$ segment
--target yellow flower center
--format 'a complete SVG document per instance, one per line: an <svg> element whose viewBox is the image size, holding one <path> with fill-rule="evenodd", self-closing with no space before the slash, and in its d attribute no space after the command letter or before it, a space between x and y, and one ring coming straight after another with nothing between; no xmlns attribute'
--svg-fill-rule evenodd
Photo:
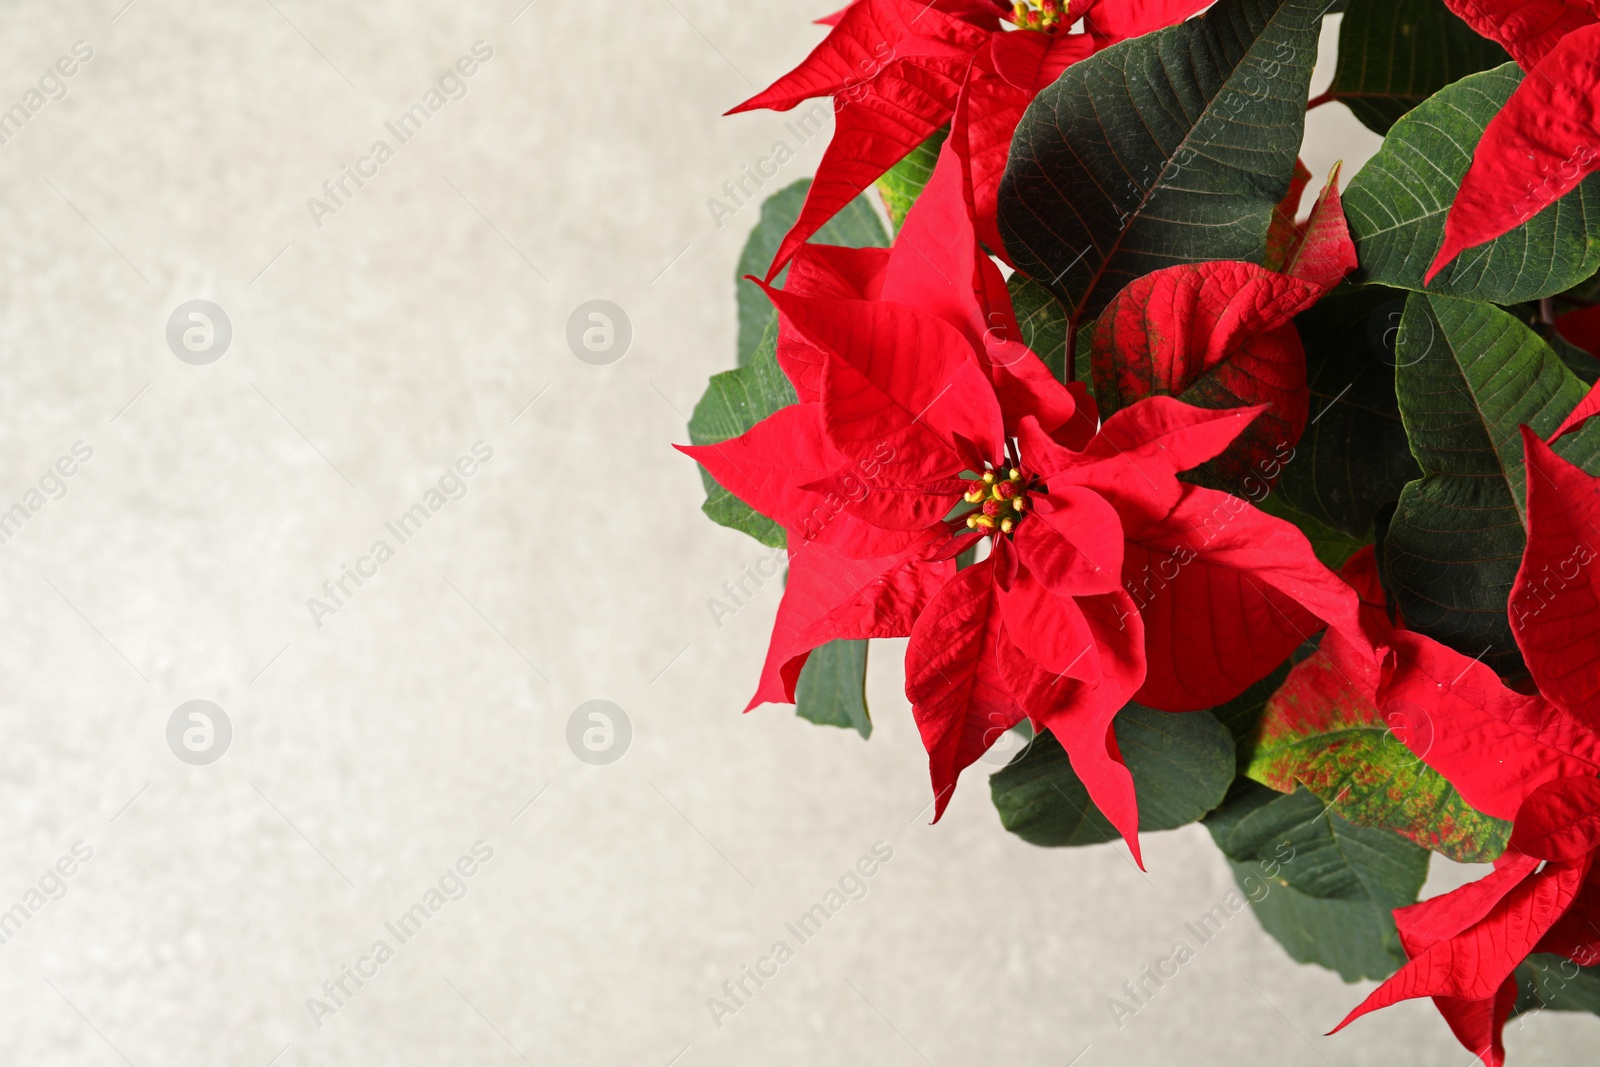
<svg viewBox="0 0 1600 1067"><path fill-rule="evenodd" d="M1051 33L1064 26L1071 25L1067 20L1070 4L1064 0L1013 0L1011 21L1021 28Z"/></svg>
<svg viewBox="0 0 1600 1067"><path fill-rule="evenodd" d="M1029 510L1028 485L1019 469L1011 468L1003 474L988 469L964 496L965 502L981 505L966 517L967 528L992 536L1011 533Z"/></svg>

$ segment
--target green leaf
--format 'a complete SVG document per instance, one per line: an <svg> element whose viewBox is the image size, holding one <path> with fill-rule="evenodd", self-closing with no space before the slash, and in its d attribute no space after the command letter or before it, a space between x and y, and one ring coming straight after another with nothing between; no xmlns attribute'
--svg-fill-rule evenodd
<svg viewBox="0 0 1600 1067"><path fill-rule="evenodd" d="M1438 0L1350 0L1339 29L1337 69L1328 94L1347 105L1361 122L1379 135L1386 135L1395 122L1434 93L1468 75L1506 63L1510 58L1499 45L1479 35Z"/></svg>
<svg viewBox="0 0 1600 1067"><path fill-rule="evenodd" d="M759 287L745 279L745 275L764 276L782 240L798 218L810 185L810 179L801 179L775 193L762 204L759 218L742 251L735 274L739 319L738 342L738 365L743 366L752 358L775 311L771 303ZM812 237L813 242L854 247L888 247L890 239L877 213L864 195L847 205ZM780 287L787 271L786 267L773 281Z"/></svg>
<svg viewBox="0 0 1600 1067"><path fill-rule="evenodd" d="M948 125L936 132L879 178L875 183L887 213L896 232L903 226L906 215L930 179L938 159L941 148L949 133Z"/></svg>
<svg viewBox="0 0 1600 1067"><path fill-rule="evenodd" d="M1386 830L1358 826L1342 818L1304 788L1288 795L1248 783L1205 821L1263 927L1299 962L1317 964L1339 972L1346 981L1385 978L1405 962L1391 910L1414 903L1428 873L1429 852Z"/></svg>
<svg viewBox="0 0 1600 1067"><path fill-rule="evenodd" d="M1515 971L1520 991L1513 1013L1518 1015L1537 1010L1578 1011L1600 1014L1600 966L1581 967L1564 957L1542 953L1529 956Z"/></svg>
<svg viewBox="0 0 1600 1067"><path fill-rule="evenodd" d="M1235 773L1234 747L1226 729L1208 712L1164 713L1130 703L1119 712L1113 723L1120 752L1134 780L1139 807L1139 830L1147 832L1171 829L1196 821L1221 802ZM1055 736L1044 731L1014 760L990 778L991 795L1005 829L1040 847L1089 845L1119 840L1120 835L1093 803Z"/></svg>
<svg viewBox="0 0 1600 1067"><path fill-rule="evenodd" d="M1507 606L1525 542L1523 519L1525 475L1519 426L1524 424L1546 438L1586 392L1585 387L1533 331L1510 314L1485 303L1414 293L1406 302L1396 348L1398 403L1411 447L1424 475L1404 488L1385 537L1380 563L1389 589L1408 626L1508 674L1520 669L1521 657L1510 628ZM1558 442L1556 452L1592 472L1600 468L1600 428L1592 424Z"/></svg>
<svg viewBox="0 0 1600 1067"><path fill-rule="evenodd" d="M1510 64L1469 76L1440 91L1395 123L1380 149L1357 174L1343 195L1343 203L1361 266L1351 279L1422 291L1423 276L1442 243L1445 218L1483 130L1523 78L1515 64ZM1508 234L1462 253L1427 286L1428 292L1510 304L1560 293L1600 270L1600 177L1590 176L1575 189Z"/></svg>
<svg viewBox="0 0 1600 1067"><path fill-rule="evenodd" d="M810 655L796 683L797 715L817 724L854 729L865 739L871 736L872 726L865 699L865 680L869 642L865 640L848 640L838 639L815 649Z"/></svg>
<svg viewBox="0 0 1600 1067"><path fill-rule="evenodd" d="M1360 826L1341 817L1304 787L1288 795L1248 781L1230 795L1226 803L1204 820L1217 845L1229 858L1242 863L1271 857L1281 866L1276 880L1312 897L1368 900L1387 911L1414 903L1427 877L1430 853L1389 830Z"/></svg>
<svg viewBox="0 0 1600 1067"><path fill-rule="evenodd" d="M777 317L775 311L769 318L765 335L745 365L712 377L689 422L690 440L695 445L713 444L739 436L772 413L797 401L796 394L776 362ZM701 510L716 523L746 533L769 547L782 548L786 543L785 533L777 523L758 513L717 483L702 465L701 475L708 496Z"/></svg>
<svg viewBox="0 0 1600 1067"><path fill-rule="evenodd" d="M1264 879L1259 862L1243 864L1229 859L1228 864L1260 924L1296 962L1315 964L1337 972L1347 983L1365 979L1381 980L1394 973L1407 960L1391 914L1369 901L1316 897Z"/></svg>
<svg viewBox="0 0 1600 1067"><path fill-rule="evenodd" d="M1472 809L1444 777L1421 761L1382 719L1376 707L1327 656L1319 652L1299 663L1269 701L1253 741L1254 753L1245 773L1250 778L1282 793L1291 793L1303 785L1344 818L1357 825L1391 830L1423 847L1460 862L1487 862L1502 853L1511 825Z"/></svg>
<svg viewBox="0 0 1600 1067"><path fill-rule="evenodd" d="M1070 330L1066 310L1047 288L1017 271L1008 280L1007 285L1022 334L1022 340L1045 364L1058 380L1069 381L1065 374L1065 347Z"/></svg>
<svg viewBox="0 0 1600 1067"><path fill-rule="evenodd" d="M1020 269L1049 286L1078 323L1094 316L1129 280L1173 264L1221 259L1261 260L1273 211L1286 192L1303 132L1306 97L1325 0L1222 0L1200 17L1118 44L1073 65L1028 106L1014 137L999 199L999 227L1007 249Z"/></svg>
<svg viewBox="0 0 1600 1067"><path fill-rule="evenodd" d="M1293 510L1360 543L1367 542L1378 507L1397 500L1406 483L1422 473L1408 450L1395 392L1394 339L1398 331L1405 292L1371 285L1334 292L1295 320L1306 353L1308 383L1311 394L1311 419L1276 487Z"/></svg>

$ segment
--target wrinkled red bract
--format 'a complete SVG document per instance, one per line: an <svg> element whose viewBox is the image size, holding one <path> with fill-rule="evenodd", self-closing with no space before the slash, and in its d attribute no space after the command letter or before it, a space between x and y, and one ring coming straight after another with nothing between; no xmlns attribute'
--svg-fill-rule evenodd
<svg viewBox="0 0 1600 1067"><path fill-rule="evenodd" d="M1276 206L1268 228L1263 264L1272 270L1281 270L1288 261L1293 248L1298 242L1300 234L1296 221L1304 191L1313 176L1302 161L1297 158L1292 172L1288 191Z"/></svg>
<svg viewBox="0 0 1600 1067"><path fill-rule="evenodd" d="M1525 71L1531 71L1569 33L1596 22L1594 6L1584 0L1446 0L1446 6L1481 35L1499 43Z"/></svg>
<svg viewBox="0 0 1600 1067"><path fill-rule="evenodd" d="M1430 995L1458 1038L1492 1067L1504 1063L1501 1031L1516 994L1512 971L1532 952L1552 952L1587 965L1600 960L1600 883L1593 874L1600 831L1600 670L1594 654L1600 638L1600 577L1592 539L1600 535L1600 481L1566 462L1526 426L1521 429L1527 473L1527 545L1509 603L1510 621L1537 692L1514 692L1486 666L1424 638L1371 621L1374 640L1393 649L1378 692L1385 710L1420 709L1431 721L1430 745L1418 754L1447 777L1470 803L1488 813L1515 819L1508 848L1491 876L1395 913L1410 961L1342 1022L1401 999ZM1592 392L1557 430L1557 437L1594 412Z"/></svg>
<svg viewBox="0 0 1600 1067"><path fill-rule="evenodd" d="M729 113L764 108L787 111L806 99L825 96L833 99L837 127L796 224L783 241L766 277L771 278L829 218L942 126L953 125L947 142L961 159L963 192L985 244L999 255L1004 252L995 221L996 200L1010 142L1027 103L1071 64L1113 43L1179 22L1206 6L1209 0L1098 0L1072 13L1084 19L1081 33L1065 23L1048 31L1026 28L1003 30L1000 19L1012 17L1010 5L984 0L859 0L824 21L832 30L797 68Z"/></svg>
<svg viewBox="0 0 1600 1067"><path fill-rule="evenodd" d="M1309 413L1305 353L1292 318L1314 304L1356 267L1355 249L1340 205L1336 167L1302 227L1290 221L1274 257L1278 270L1236 260L1174 265L1137 278L1117 294L1097 320L1092 337L1092 360L1097 396L1112 411L1145 396L1170 395L1201 406L1222 407L1264 404L1269 408L1235 444L1207 468L1211 475L1233 490L1254 497L1271 484L1305 428ZM1280 207L1294 210L1288 197Z"/></svg>
<svg viewBox="0 0 1600 1067"><path fill-rule="evenodd" d="M1594 848L1600 844L1600 779L1587 776L1553 780L1529 794L1518 811L1509 847L1490 874L1453 892L1395 911L1397 927L1410 961L1355 1008L1334 1031L1372 1010L1414 997L1430 996L1459 1040L1490 1067L1505 1063L1501 1033L1516 995L1515 968L1533 952L1550 952L1591 964L1600 945L1600 884L1594 873Z"/></svg>
<svg viewBox="0 0 1600 1067"><path fill-rule="evenodd" d="M1305 223L1298 227L1286 261L1285 273L1325 290L1330 290L1357 267L1356 251L1343 210L1338 185L1341 167L1335 164Z"/></svg>
<svg viewBox="0 0 1600 1067"><path fill-rule="evenodd" d="M1567 862L1581 859L1600 846L1600 779L1591 778L1563 778L1548 783L1532 793L1519 812L1507 849L1538 860Z"/></svg>
<svg viewBox="0 0 1600 1067"><path fill-rule="evenodd" d="M1265 471L1289 457L1307 422L1309 406L1305 354L1291 318L1315 303L1325 290L1315 285L1247 262L1220 261L1169 267L1138 278L1116 295L1097 321L1092 340L1092 357L1097 397L1111 411L1148 396L1168 395L1202 406L1223 407L1263 404L1269 408L1213 468L1223 483L1244 492L1250 479L1259 487Z"/></svg>
<svg viewBox="0 0 1600 1067"><path fill-rule="evenodd" d="M1584 177L1600 168L1600 38L1600 25L1589 16L1586 24L1561 37L1534 66L1502 109L1489 121L1446 219L1444 241L1424 279L1429 283L1457 254L1511 231L1573 189Z"/></svg>
<svg viewBox="0 0 1600 1067"><path fill-rule="evenodd" d="M1600 482L1562 459L1526 427L1522 428L1527 472L1528 539L1509 605L1512 631L1542 695L1562 707L1589 729L1600 729Z"/></svg>
<svg viewBox="0 0 1600 1067"><path fill-rule="evenodd" d="M1361 657L1371 658L1371 649L1360 641L1359 604L1352 590L1318 562L1308 541L1294 525L1263 513L1236 496L1189 485L1179 503L1159 526L1130 531L1130 547L1124 562L1124 580L1145 617L1147 653L1151 664L1146 683L1136 698L1141 704L1167 711L1199 710L1227 702L1278 666L1297 647L1328 624L1344 632Z"/></svg>
<svg viewBox="0 0 1600 1067"><path fill-rule="evenodd" d="M803 400L722 445L688 449L722 484L789 531L792 568L808 567L803 582L791 576L756 702L790 699L806 652L832 637L909 631L907 689L929 756L938 817L962 771L1023 716L1057 736L1095 802L1137 852L1137 800L1110 727L1117 712L1141 690L1153 706L1203 707L1228 699L1272 669L1291 648L1330 621L1361 643L1355 595L1319 563L1299 531L1234 497L1181 483L1177 475L1222 453L1263 409L1215 410L1152 395L1099 423L1084 392L1055 381L1024 345L999 272L981 251L960 190L960 159L948 150L887 256L810 249L800 255L788 290L767 290L780 313L779 357ZM990 546L986 558L952 576L953 556L981 539ZM1158 590L1140 579L1157 554L1177 564ZM1179 620L1220 637L1214 649L1179 639ZM950 523L944 517L963 499L980 507ZM1141 610L1164 627L1152 637Z"/></svg>

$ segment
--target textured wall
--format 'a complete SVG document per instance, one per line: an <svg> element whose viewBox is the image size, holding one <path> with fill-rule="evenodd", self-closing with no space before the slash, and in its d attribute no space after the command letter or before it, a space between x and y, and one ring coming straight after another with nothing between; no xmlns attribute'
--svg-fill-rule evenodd
<svg viewBox="0 0 1600 1067"><path fill-rule="evenodd" d="M1463 1064L1429 1005L1403 1005L1328 1041L1319 1037L1363 992L1292 962L1242 914L1119 1030L1106 1002L1230 888L1226 866L1198 827L1149 838L1145 875L1118 849L1036 851L1001 833L976 768L939 827L925 825L928 790L892 644L874 658L872 741L767 709L741 718L778 594L774 581L717 626L705 602L768 553L701 518L697 472L670 449L707 377L733 360L732 268L754 207L716 227L704 201L786 135L780 115L717 116L800 57L826 4L667 0L599 4L141 0L62 4L10 3L0 34L0 105L19 100L82 41L0 154L0 503L40 504L0 547L0 909L20 901L28 921L0 945L0 1062L39 1065L789 1064ZM575 359L564 337L572 309L594 298L625 308L633 338L622 360L599 367ZM620 762L588 766L567 747L568 716L592 698L625 708L633 738ZM181 361L166 337L173 310L196 299L224 309L232 339L213 363ZM175 708L197 698L223 708L232 732L222 759L195 766L167 738ZM785 929L880 840L893 855L809 943ZM1587 1019L1536 1020L1509 1037L1525 1064L1568 1059L1600 1033ZM1312 170L1365 158L1373 141L1333 106L1313 115ZM795 953L735 1014L714 1022L705 1003L782 938ZM426 95L481 40L471 78L446 79L434 112ZM403 142L385 127L420 102L427 120ZM403 942L387 926L420 902L426 921ZM421 502L427 520L403 541L386 527ZM370 975L336 999L322 991L349 966ZM780 175L785 183L814 167L819 139ZM369 176L327 197L348 164ZM349 566L370 576L327 596Z"/></svg>

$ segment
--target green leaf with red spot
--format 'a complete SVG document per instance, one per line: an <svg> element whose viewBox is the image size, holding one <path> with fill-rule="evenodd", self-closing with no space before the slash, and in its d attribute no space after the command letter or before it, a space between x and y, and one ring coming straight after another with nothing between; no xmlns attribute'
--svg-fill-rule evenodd
<svg viewBox="0 0 1600 1067"><path fill-rule="evenodd" d="M1484 814L1469 806L1450 783L1415 754L1399 734L1425 751L1429 740L1426 721L1386 723L1371 700L1325 652L1319 651L1295 667L1277 693L1269 700L1254 741L1254 755L1246 772L1251 779L1288 794L1301 784L1322 799L1336 813L1355 825L1388 828L1420 845L1459 862L1486 862L1503 852L1511 824Z"/></svg>

